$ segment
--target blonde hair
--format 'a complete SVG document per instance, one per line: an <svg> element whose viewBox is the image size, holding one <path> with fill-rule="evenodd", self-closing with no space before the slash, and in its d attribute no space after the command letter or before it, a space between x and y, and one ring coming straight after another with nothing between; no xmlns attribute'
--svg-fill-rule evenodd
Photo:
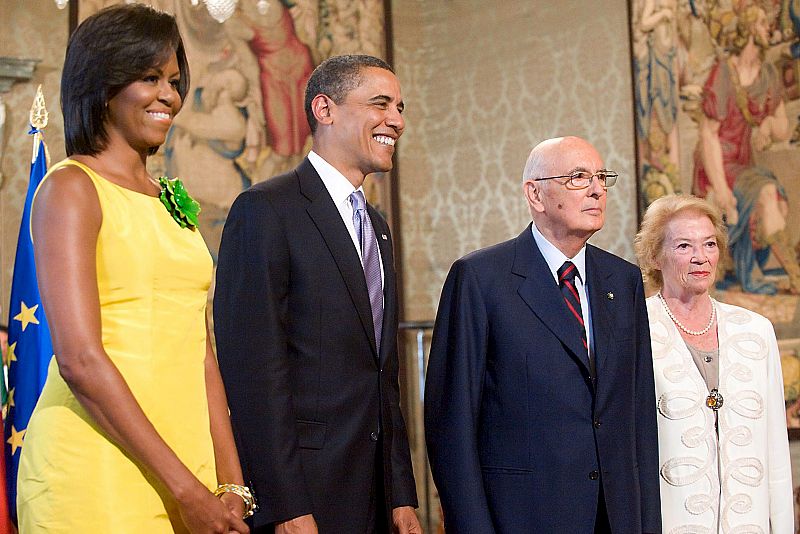
<svg viewBox="0 0 800 534"><path fill-rule="evenodd" d="M756 37L756 24L761 16L765 16L765 12L762 8L755 5L750 5L745 7L739 12L735 29L735 33L732 39L730 50L738 54L745 46L751 36Z"/></svg>
<svg viewBox="0 0 800 534"><path fill-rule="evenodd" d="M765 9L748 1L740 1L740 6L733 8L717 5L710 10L708 18L708 24L709 32L720 48L730 53L739 54L746 45L750 37L754 36L758 42L757 33L755 27L760 17L766 16Z"/></svg>
<svg viewBox="0 0 800 534"><path fill-rule="evenodd" d="M690 211L708 217L714 226L717 245L721 258L726 255L728 242L727 229L717 208L705 200L695 196L682 194L665 196L656 200L648 207L641 223L639 231L634 239L634 248L645 283L651 288L660 289L663 285L663 276L657 265L657 260L662 252L667 224L679 213Z"/></svg>

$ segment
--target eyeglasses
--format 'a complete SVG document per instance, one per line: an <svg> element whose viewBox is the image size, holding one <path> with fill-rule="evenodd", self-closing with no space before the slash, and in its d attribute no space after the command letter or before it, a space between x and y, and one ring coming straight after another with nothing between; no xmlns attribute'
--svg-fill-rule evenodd
<svg viewBox="0 0 800 534"><path fill-rule="evenodd" d="M618 173L608 170L600 170L593 174L587 171L576 171L566 175L555 176L531 179L534 181L539 181L563 178L569 178L564 184L568 189L577 190L588 188L591 184L593 179L596 178L604 189L614 186L618 177Z"/></svg>

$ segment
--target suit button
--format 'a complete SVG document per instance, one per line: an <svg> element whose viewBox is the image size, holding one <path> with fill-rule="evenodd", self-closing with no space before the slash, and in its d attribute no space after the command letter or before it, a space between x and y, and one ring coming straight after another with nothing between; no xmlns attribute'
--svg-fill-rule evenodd
<svg viewBox="0 0 800 534"><path fill-rule="evenodd" d="M590 480L596 480L599 478L599 474L598 471L594 470L590 472L589 475Z"/></svg>
<svg viewBox="0 0 800 534"><path fill-rule="evenodd" d="M378 440L378 432L374 431L370 433L370 438L373 442L377 442Z"/></svg>
<svg viewBox="0 0 800 534"><path fill-rule="evenodd" d="M600 428L601 426L601 422L599 420L595 420L593 423L593 426L596 428Z"/></svg>

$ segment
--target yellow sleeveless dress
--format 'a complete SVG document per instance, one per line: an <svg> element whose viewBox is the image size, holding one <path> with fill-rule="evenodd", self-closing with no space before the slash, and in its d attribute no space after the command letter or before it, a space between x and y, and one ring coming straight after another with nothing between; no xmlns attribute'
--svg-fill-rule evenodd
<svg viewBox="0 0 800 534"><path fill-rule="evenodd" d="M103 346L156 430L182 461L210 490L217 487L205 384L204 361L206 350L205 311L213 264L199 231L181 229L158 199L115 185L76 160L63 160L49 171L71 164L83 169L95 185L103 215L97 243L97 278L100 300ZM164 533L185 531L173 501L160 484L148 476L100 431L60 376L55 357L50 363L47 380L26 432L19 471L17 504L21 533Z"/></svg>

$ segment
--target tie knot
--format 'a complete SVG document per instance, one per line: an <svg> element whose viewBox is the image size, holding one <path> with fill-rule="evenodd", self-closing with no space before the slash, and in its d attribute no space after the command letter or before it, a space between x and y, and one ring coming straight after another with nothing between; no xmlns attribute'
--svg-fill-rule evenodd
<svg viewBox="0 0 800 534"><path fill-rule="evenodd" d="M559 284L565 280L571 282L572 282L578 274L576 266L570 261L566 261L559 269L557 272Z"/></svg>
<svg viewBox="0 0 800 534"><path fill-rule="evenodd" d="M366 206L365 196L361 190L358 190L353 192L350 196L352 205L354 210L356 211L360 210L364 210Z"/></svg>

